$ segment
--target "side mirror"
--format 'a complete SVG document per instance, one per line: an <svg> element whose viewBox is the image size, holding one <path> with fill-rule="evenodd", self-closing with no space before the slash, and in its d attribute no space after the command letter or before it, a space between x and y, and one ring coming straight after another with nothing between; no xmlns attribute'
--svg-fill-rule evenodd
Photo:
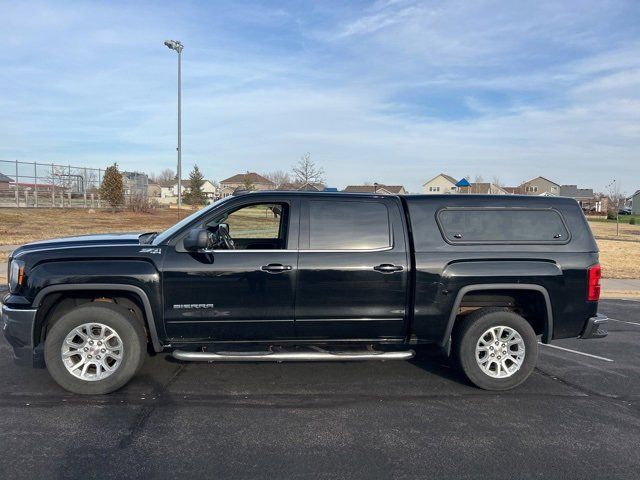
<svg viewBox="0 0 640 480"><path fill-rule="evenodd" d="M184 236L183 244L184 248L188 251L197 251L205 249L208 247L209 239L208 231L205 229L197 228L189 231L185 238Z"/></svg>

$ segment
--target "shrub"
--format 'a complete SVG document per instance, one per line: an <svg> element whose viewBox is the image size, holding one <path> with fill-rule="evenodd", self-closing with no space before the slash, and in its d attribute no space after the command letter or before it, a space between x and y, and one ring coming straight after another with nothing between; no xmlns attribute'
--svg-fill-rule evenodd
<svg viewBox="0 0 640 480"><path fill-rule="evenodd" d="M633 217L631 219L630 217L629 224L632 225L636 225L636 219L637 218Z"/></svg>
<svg viewBox="0 0 640 480"><path fill-rule="evenodd" d="M615 212L611 211L610 210L607 214L607 219L610 220L616 220L617 216Z"/></svg>
<svg viewBox="0 0 640 480"><path fill-rule="evenodd" d="M149 213L155 210L158 206L158 202L154 199L150 199L143 195L134 195L129 198L126 206L128 211L142 213Z"/></svg>
<svg viewBox="0 0 640 480"><path fill-rule="evenodd" d="M123 204L124 194L124 189L122 176L118 169L116 162L112 166L108 167L105 171L104 177L100 186L100 197L106 201L111 207L114 212L115 208Z"/></svg>

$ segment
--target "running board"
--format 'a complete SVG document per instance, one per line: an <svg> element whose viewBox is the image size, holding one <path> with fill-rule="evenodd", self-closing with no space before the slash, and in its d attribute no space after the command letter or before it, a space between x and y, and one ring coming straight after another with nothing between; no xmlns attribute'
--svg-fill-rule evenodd
<svg viewBox="0 0 640 480"><path fill-rule="evenodd" d="M284 351L268 352L198 352L176 350L172 352L172 356L178 360L189 361L232 362L268 362L313 361L353 361L376 360L407 360L413 358L415 354L414 350L387 352L377 352L373 351L359 352L340 352L318 351L290 352Z"/></svg>

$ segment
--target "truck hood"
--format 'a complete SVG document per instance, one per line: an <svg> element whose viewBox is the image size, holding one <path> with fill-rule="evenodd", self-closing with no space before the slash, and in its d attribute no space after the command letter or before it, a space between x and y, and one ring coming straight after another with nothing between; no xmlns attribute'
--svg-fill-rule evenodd
<svg viewBox="0 0 640 480"><path fill-rule="evenodd" d="M35 250L52 249L64 247L87 246L93 245L100 246L126 245L139 244L140 233L118 233L116 234L106 234L88 235L60 238L48 240L29 243L20 247L13 252L13 256L25 252Z"/></svg>

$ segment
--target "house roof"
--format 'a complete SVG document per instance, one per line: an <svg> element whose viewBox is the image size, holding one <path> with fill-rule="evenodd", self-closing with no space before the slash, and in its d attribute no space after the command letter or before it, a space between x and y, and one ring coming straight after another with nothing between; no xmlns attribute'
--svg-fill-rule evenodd
<svg viewBox="0 0 640 480"><path fill-rule="evenodd" d="M547 178L542 176L537 176L539 177L536 177L523 183L523 185L530 183L538 179L542 179L555 185L560 185L555 182Z"/></svg>
<svg viewBox="0 0 640 480"><path fill-rule="evenodd" d="M375 193L384 190L392 194L398 194L405 188L401 185L388 185L379 184L375 185L350 185L345 188L342 192L359 193Z"/></svg>
<svg viewBox="0 0 640 480"><path fill-rule="evenodd" d="M15 181L11 178L1 173L0 174L0 182L8 182L10 183Z"/></svg>
<svg viewBox="0 0 640 480"><path fill-rule="evenodd" d="M264 184L273 185L273 182L262 176L254 172L243 173L234 175L233 176L223 180L219 183L242 183L249 182L255 184Z"/></svg>
<svg viewBox="0 0 640 480"><path fill-rule="evenodd" d="M324 191L324 185L320 183L310 183L302 184L293 182L295 183L285 183L279 186L276 190L287 191Z"/></svg>
<svg viewBox="0 0 640 480"><path fill-rule="evenodd" d="M516 186L518 187L501 187L504 191L510 194L519 194L523 193L523 190L521 186Z"/></svg>
<svg viewBox="0 0 640 480"><path fill-rule="evenodd" d="M423 184L423 186L429 183L434 180L440 176L444 177L444 178L450 182L455 185L457 182L458 181L454 178L446 174L442 173L440 173L434 177Z"/></svg>
<svg viewBox="0 0 640 480"><path fill-rule="evenodd" d="M593 189L580 189L575 185L562 185L560 188L560 196L570 197L575 198L590 198L594 197Z"/></svg>

